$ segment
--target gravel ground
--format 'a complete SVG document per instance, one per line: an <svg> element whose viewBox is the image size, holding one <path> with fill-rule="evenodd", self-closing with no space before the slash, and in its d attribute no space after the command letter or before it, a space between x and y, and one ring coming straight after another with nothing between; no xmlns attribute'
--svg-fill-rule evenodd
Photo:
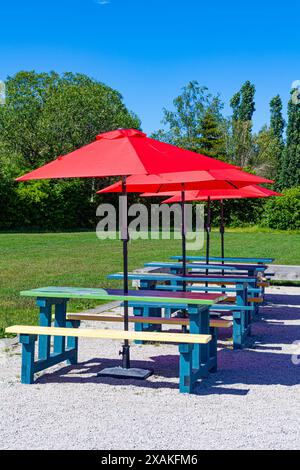
<svg viewBox="0 0 300 470"><path fill-rule="evenodd" d="M195 395L184 395L178 393L178 360L177 347L170 345L133 345L132 350L133 365L154 368L156 375L144 382L115 380L94 377L96 372L106 366L119 363L118 358L119 344L111 341L80 340L79 351L80 364L75 367L55 367L41 374L34 385L26 386L20 384L20 350L18 345L5 340L0 343L0 449L217 449L300 449L300 366L293 363L292 354L297 352L293 342L300 339L300 288L271 288L267 295L267 305L261 307L262 319L254 325L252 342L244 351L234 351L224 348L219 350L219 371L198 385ZM95 327L89 322L86 327Z"/></svg>

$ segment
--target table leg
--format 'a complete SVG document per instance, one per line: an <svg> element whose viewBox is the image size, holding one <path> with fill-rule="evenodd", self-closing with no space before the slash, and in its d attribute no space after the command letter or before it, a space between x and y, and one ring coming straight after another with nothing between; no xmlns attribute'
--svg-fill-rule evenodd
<svg viewBox="0 0 300 470"><path fill-rule="evenodd" d="M209 311L209 306L199 306L197 307L193 306L189 306L188 310L190 326L190 334L210 334L209 325L210 318ZM199 369L203 368L203 374L200 374L200 376L206 376L208 372L204 366L208 364L210 356L210 343L201 345L197 344L193 345L193 349L192 354L193 359L192 363L193 369L199 370Z"/></svg>
<svg viewBox="0 0 300 470"><path fill-rule="evenodd" d="M55 318L54 325L55 327L64 328L66 327L66 319L67 303L68 302L64 301L63 302L55 304ZM63 336L55 336L54 339L54 354L60 354L65 352L65 344L66 338Z"/></svg>
<svg viewBox="0 0 300 470"><path fill-rule="evenodd" d="M48 299L44 299L38 298L36 304L39 308L39 325L45 327L51 327L52 303ZM38 345L38 360L45 360L50 357L50 346L51 336L39 336Z"/></svg>

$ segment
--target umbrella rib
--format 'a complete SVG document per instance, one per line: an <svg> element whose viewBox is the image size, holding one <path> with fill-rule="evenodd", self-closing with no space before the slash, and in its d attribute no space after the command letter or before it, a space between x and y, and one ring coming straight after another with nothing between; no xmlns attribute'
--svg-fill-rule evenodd
<svg viewBox="0 0 300 470"><path fill-rule="evenodd" d="M237 189L238 189L240 188L233 183L227 180L225 180L226 182L234 188Z"/></svg>

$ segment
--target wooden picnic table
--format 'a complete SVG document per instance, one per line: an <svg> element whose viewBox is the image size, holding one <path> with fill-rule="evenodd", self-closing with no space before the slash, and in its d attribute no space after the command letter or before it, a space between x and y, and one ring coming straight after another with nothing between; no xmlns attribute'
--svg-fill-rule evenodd
<svg viewBox="0 0 300 470"><path fill-rule="evenodd" d="M143 291L153 291L161 289L170 291L175 290L178 292L178 288L183 282L188 282L192 283L199 282L206 283L209 278L210 283L215 283L219 282L225 284L230 281L230 285L234 284L235 288L230 290L236 293L235 301L234 305L222 304L219 303L211 306L211 309L220 314L225 311L232 313L233 321L233 345L235 349L242 348L251 332L251 324L256 308L256 304L248 302L248 288L251 292L250 295L258 295L261 290L254 287L256 282L255 276L251 278L240 276L203 276L196 274L191 274L184 276L166 273L160 273L151 272L147 273L129 273L127 279L140 282L140 286ZM165 309L164 314L168 319L175 310L171 303L162 305L156 302L149 304L145 304L141 298L129 303L133 310L134 315L141 315L147 317L162 317L162 306ZM145 328L158 331L157 325L143 325L135 324L136 331L140 331ZM203 290L210 289L220 291L224 294L227 294L228 287L210 287L202 286ZM125 277L123 273L116 273L107 276L111 280L121 280ZM185 309L185 304L177 305L177 309ZM191 289L197 289L197 286L191 286Z"/></svg>
<svg viewBox="0 0 300 470"><path fill-rule="evenodd" d="M209 307L227 297L222 294L209 294L185 292L163 292L147 290L131 291L126 294L120 289L83 288L75 287L55 287L54 286L22 291L21 295L27 297L36 297L36 304L40 310L40 316L39 323L40 327L51 327L52 321L52 307L54 307L54 327L60 328L59 333L65 328L76 328L80 327L80 321L68 320L67 315L67 304L69 300L75 298L101 300L137 301L150 304L154 302L164 305L170 305L175 308L184 305L189 319L189 333L199 335L210 335L210 318ZM40 334L38 345L38 361L33 366L34 354L32 343L34 337L26 334L22 340L24 348L23 365L24 370L22 375L28 383L32 383L34 371L41 371L66 360L76 363L78 352L78 335L73 337L67 336L54 335L53 353L50 352L51 346L51 336L47 334ZM216 337L211 335L211 341L200 344L193 344L192 348L181 345L179 349L181 354L180 391L191 391L195 382L201 377L205 377L211 371L217 368L217 342Z"/></svg>

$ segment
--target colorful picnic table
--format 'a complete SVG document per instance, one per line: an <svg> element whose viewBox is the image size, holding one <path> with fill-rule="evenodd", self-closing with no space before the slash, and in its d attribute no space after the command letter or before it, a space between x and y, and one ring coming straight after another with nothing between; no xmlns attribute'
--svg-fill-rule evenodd
<svg viewBox="0 0 300 470"><path fill-rule="evenodd" d="M235 349L242 348L251 332L251 314L254 313L254 306L247 303L248 287L254 293L260 290L251 286L255 286L256 278L231 276L206 276L193 274L186 276L177 275L166 273L148 272L150 273L128 273L128 279L134 281L139 281L141 290L159 290L178 291L178 287L182 286L183 281L192 283L199 282L217 283L218 282L234 284L235 288L221 287L214 288L206 287L202 287L202 290L208 291L221 292L226 295L229 290L236 293L236 305L219 304L211 306L211 310L219 313L231 311L233 318L233 344ZM171 304L162 305L154 302L146 304L140 299L128 303L133 309L134 315L148 317L158 317L162 316L162 306L165 310L165 316L170 317L175 310ZM146 328L152 331L158 331L157 325L137 325L135 327L137 332ZM123 280L123 273L116 273L107 276L111 280ZM182 304L177 306L177 310L184 310L185 306ZM197 286L192 286L191 288L197 291Z"/></svg>
<svg viewBox="0 0 300 470"><path fill-rule="evenodd" d="M210 334L210 317L209 310L210 306L224 299L224 294L204 294L188 292L165 292L148 290L144 291L131 290L126 294L120 289L81 288L67 287L44 287L20 292L22 296L36 298L36 304L40 309L39 325L43 327L51 327L52 319L52 307L54 307L54 326L60 328L77 328L81 325L79 321L68 321L67 316L67 304L70 299L80 298L80 299L132 301L138 301L147 304L155 303L161 305L170 305L175 308L184 306L189 317L189 333L194 334ZM217 368L217 339L215 335L208 344L193 344L193 348L182 343L179 347L181 360L180 375L180 392L190 392L195 382ZM66 360L72 363L77 363L78 349L78 337L68 337L66 345L64 336L55 336L53 352L50 351L52 337L40 335L38 346L38 362L34 365L34 372L41 371ZM33 362L32 350L26 352L26 344L24 344L25 350L24 364L26 365L26 360ZM192 368L189 366L192 361ZM31 372L33 368L31 363Z"/></svg>
<svg viewBox="0 0 300 470"><path fill-rule="evenodd" d="M266 268L265 266L257 265L230 265L216 264L194 263L186 263L186 267L187 273L191 272L195 274L204 271L207 276L211 270L213 272L218 271L223 277L228 271L231 275L246 276L255 278L254 284L252 287L256 288L259 280L258 276L260 272L263 273ZM145 263L145 267L159 268L162 269L168 269L171 274L181 274L183 271L183 262L149 262ZM259 310L257 302L253 304L254 314L254 318L258 317Z"/></svg>

